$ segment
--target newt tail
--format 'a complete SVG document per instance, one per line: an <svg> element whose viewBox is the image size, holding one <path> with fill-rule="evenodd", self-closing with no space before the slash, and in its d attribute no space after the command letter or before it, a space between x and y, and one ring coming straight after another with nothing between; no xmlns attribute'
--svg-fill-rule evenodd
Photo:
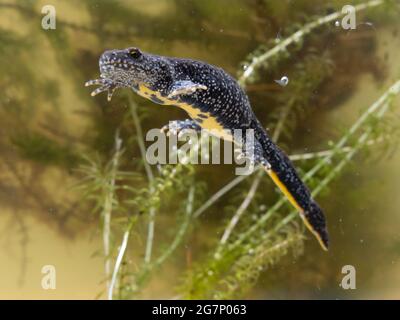
<svg viewBox="0 0 400 320"><path fill-rule="evenodd" d="M260 126L262 128L256 131L257 138L262 146L264 158L268 161L268 165L263 167L276 185L292 205L299 213L303 221L307 227L315 236L324 250L328 250L329 244L329 239L324 215L320 207L313 199L309 190L302 181L287 155L270 139L264 129Z"/></svg>

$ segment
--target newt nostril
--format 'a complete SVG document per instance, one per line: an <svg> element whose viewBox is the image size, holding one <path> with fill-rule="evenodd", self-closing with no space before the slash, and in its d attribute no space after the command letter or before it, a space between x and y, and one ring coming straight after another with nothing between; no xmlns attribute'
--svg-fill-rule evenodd
<svg viewBox="0 0 400 320"><path fill-rule="evenodd" d="M101 60L108 61L106 60L115 59L117 55L118 54L114 51L116 50L110 50L103 52L103 54L101 56Z"/></svg>

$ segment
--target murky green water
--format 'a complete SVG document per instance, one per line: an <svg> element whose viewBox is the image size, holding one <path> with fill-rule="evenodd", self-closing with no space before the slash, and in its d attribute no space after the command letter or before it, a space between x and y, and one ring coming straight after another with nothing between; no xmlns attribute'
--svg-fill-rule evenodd
<svg viewBox="0 0 400 320"><path fill-rule="evenodd" d="M104 160L112 155L115 130L127 121L127 109L120 90L109 104L103 94L93 99L83 82L98 77L98 57L106 49L136 46L153 53L203 60L221 67L236 76L248 54L269 40L292 34L285 29L340 8L349 1L300 1L212 0L56 1L57 30L43 30L41 9L47 1L10 1L0 1L0 122L0 228L0 257L1 263L0 298L105 298L103 246L99 215L91 213L94 204L82 200L74 186L82 178L76 171L84 155L98 154ZM262 273L255 286L245 297L268 298L400 298L400 200L398 196L400 185L400 153L396 151L383 157L379 148L358 156L318 199L328 217L332 246L329 253L322 252L308 232L303 254L295 258L289 255ZM262 123L274 126L274 116L285 103L285 94L302 74L300 64L313 54L320 58L325 52L333 63L332 72L310 93L306 115L292 130L293 139L282 136L281 145L292 154L327 149L327 140L335 140L392 84L400 77L400 61L399 12L378 11L359 14L357 30L350 31L324 27L307 39L303 48L273 70L262 70L260 79L246 87L254 110ZM171 298L174 294L175 280L213 245L213 237L232 214L225 209L236 192L231 192L207 211L184 244L151 280L141 297L150 298ZM186 118L184 112L176 108L163 108L130 93L141 109L143 131L161 127L170 120ZM234 178L232 166L197 167L197 179L207 186L205 199ZM155 237L166 238L176 225L175 208L171 206L161 211ZM341 270L344 265L353 265L357 272L357 290L344 290L339 286L343 276ZM42 290L42 265L55 265L57 272L57 290ZM130 259L142 259L143 234L131 238ZM137 162L139 151L134 141L126 152L125 167L131 170L130 161ZM268 206L274 194L272 185L266 176L263 183L267 199L256 200ZM288 87L280 87L273 81L286 74L290 80ZM131 132L123 127L123 138L127 141ZM398 99L394 105L400 116ZM141 221L142 231L148 227Z"/></svg>

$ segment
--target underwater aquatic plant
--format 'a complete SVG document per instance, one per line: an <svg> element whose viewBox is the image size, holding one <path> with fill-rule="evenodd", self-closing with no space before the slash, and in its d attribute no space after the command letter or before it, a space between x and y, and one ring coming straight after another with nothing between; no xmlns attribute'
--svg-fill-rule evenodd
<svg viewBox="0 0 400 320"><path fill-rule="evenodd" d="M82 181L77 188L86 201L78 208L85 214L91 209L100 223L102 234L106 292L108 299L126 299L146 296L152 284L166 278L175 284L175 297L196 298L221 298L244 297L257 283L258 278L268 267L284 265L289 253L296 257L303 254L306 235L297 218L280 194L268 191L273 189L261 169L250 176L240 176L228 181L221 171L220 189L215 190L215 174L204 174L202 170L190 165L150 167L145 160L143 134L149 126L159 124L145 103L139 103L131 96L118 95L111 106L100 100L88 101L80 86L92 71L87 65L93 65L99 52L111 45L125 45L127 41L163 39L154 46L159 50L168 42L183 40L211 52L217 52L217 42L225 43L221 35L243 42L228 58L235 62L251 51L238 69L239 81L256 100L255 111L260 113L274 140L280 142L298 167L315 195L327 195L330 183L345 173L345 169L360 151L370 159L389 151L399 143L394 138L398 128L397 119L391 117L389 108L393 98L400 91L398 82L341 134L342 138L335 142L320 142L322 151L305 150L303 154L293 150L293 142L303 123L323 105L333 99L329 91L340 80L335 77L335 69L346 54L338 52L323 41L338 33L333 23L342 14L340 10L321 17L304 16L287 22L289 28L279 31L279 39L267 30L259 30L255 37L240 32L240 28L215 27L219 18L215 1L175 1L177 14L184 17L177 22L174 14L151 17L118 1L110 1L103 6L99 0L85 3L91 23L73 24L62 17L57 21L61 32L44 34L59 65L82 102L87 102L91 110L79 109L79 117L91 120L89 129L73 143L60 139L53 127L50 140L47 128L31 128L30 118L42 100L29 98L44 91L56 106L61 92L59 83L40 81L27 67L22 76L13 64L2 63L4 81L20 79L20 96L6 91L1 100L5 114L15 112L14 117L8 117L13 126L26 128L9 139L22 158L41 166L56 166L64 170L79 166L72 176ZM9 61L13 51L6 48L21 47L26 38L8 37L1 32L0 60ZM374 0L356 4L357 13L368 10L369 17L390 1ZM41 16L32 4L7 5L7 10L19 10L24 17ZM75 43L71 37L72 32L80 37L92 36L91 47ZM172 262L183 274L175 278L163 271ZM284 88L273 82L287 75L289 81ZM23 52L15 50L14 59L24 65ZM347 65L361 59L359 52L348 58ZM21 120L15 111L29 107L29 113L21 113L25 118ZM261 7L265 1L248 1L249 13L255 3ZM375 58L372 51L363 53L369 63ZM111 9L114 14L103 24ZM170 32L172 22L177 32ZM202 12L194 18L193 11ZM368 35L374 44L372 31ZM257 22L264 17L259 13ZM190 20L191 29L185 25ZM379 152L367 153L378 148Z"/></svg>

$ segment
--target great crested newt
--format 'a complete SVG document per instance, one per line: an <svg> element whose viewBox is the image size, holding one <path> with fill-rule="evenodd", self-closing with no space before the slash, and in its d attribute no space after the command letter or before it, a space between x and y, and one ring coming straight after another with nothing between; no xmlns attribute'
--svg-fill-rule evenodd
<svg viewBox="0 0 400 320"><path fill-rule="evenodd" d="M131 88L139 95L161 105L175 105L186 111L191 119L173 122L175 128L183 129L188 128L198 130L203 129L221 132L220 137L224 139L234 139L231 133L236 129L246 130L250 129L254 130L255 143L254 150L254 162L263 166L273 181L299 213L305 224L318 240L323 249L327 250L329 243L325 217L320 207L313 199L308 188L304 184L287 156L271 139L254 114L247 96L235 79L220 68L204 62L188 59L161 56L143 52L137 48L129 48L121 50L112 50L104 52L99 59L100 79L88 81L85 86L100 85L91 95L107 91L109 101L117 88Z"/></svg>

